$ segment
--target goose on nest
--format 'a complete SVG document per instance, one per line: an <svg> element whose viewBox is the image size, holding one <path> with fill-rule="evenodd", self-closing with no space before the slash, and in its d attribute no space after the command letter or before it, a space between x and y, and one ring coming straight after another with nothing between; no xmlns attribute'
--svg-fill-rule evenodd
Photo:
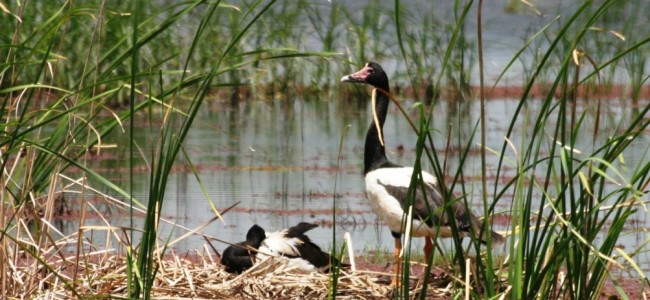
<svg viewBox="0 0 650 300"><path fill-rule="evenodd" d="M259 225L253 225L249 230L246 237L246 241L229 246L224 251L220 262L226 267L226 271L233 273L240 273L250 268L256 263L265 262L281 263L288 267L306 273L317 271L329 271L331 265L335 263L335 259L323 251L304 234L319 225L303 222L295 226L267 234Z"/></svg>

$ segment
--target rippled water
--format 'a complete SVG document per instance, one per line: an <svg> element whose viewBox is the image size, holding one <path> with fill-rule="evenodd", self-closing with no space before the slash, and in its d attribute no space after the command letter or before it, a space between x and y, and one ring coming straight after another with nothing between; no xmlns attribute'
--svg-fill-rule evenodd
<svg viewBox="0 0 650 300"><path fill-rule="evenodd" d="M266 101L250 100L233 106L212 98L197 120L185 143L186 149L210 198L220 210L239 202L236 208L224 215L224 222L217 221L200 231L207 235L231 242L242 241L250 225L258 224L270 232L294 225L301 221L314 222L324 225L309 233L315 242L324 247L332 246L332 208L336 206L336 238L339 243L345 231L351 232L358 253L367 250L390 250L394 246L388 228L379 226L365 199L362 172L364 135L371 118L369 103L351 103L340 99L314 100L306 99ZM216 216L215 215L188 163L171 174L163 209L163 217L188 228L194 228ZM436 118L433 125L437 154L442 157L448 129L464 143L468 139L479 114L479 101L443 102L434 107ZM389 159L404 165L413 163L416 136L396 107L392 106L384 129ZM488 147L501 149L508 124L518 101L498 99L487 102ZM633 106L620 100L607 100L601 121L600 136L604 138L616 130L616 125L633 114ZM127 186L128 172L112 172L116 168L127 171L127 149L107 150L107 157L97 162L112 180ZM632 218L626 234L619 243L630 250L646 238L639 230L647 227L647 213L639 212ZM466 186L475 200L480 194L478 151L472 151L465 165ZM140 171L135 173L134 198L144 201L147 197L147 172ZM195 235L172 247L180 252L202 249L206 241ZM634 166L644 155L642 147L632 147L625 155L629 165ZM128 225L128 216L123 213L114 213L110 222L114 225ZM524 113L534 115L541 102L531 100ZM586 136L577 148L589 153L592 141ZM458 161L458 151L451 151L448 159L453 171ZM497 156L488 155L488 170L496 169ZM163 224L161 238L167 238L173 227ZM496 210L506 210L510 204L507 195ZM171 235L171 240L184 234L185 230L176 227ZM518 127L513 135L516 146L523 127ZM503 178L512 178L513 168L505 168ZM217 242L212 242L219 251L227 245ZM647 137L639 137L638 144L647 144ZM342 135L343 141L340 162L338 150ZM481 211L480 201L476 200L474 211ZM75 223L68 223L69 230L76 231ZM89 223L101 224L100 220L90 218ZM647 255L641 266L648 268ZM417 250L422 245L419 239L415 243ZM593 121L593 116L587 118L587 123ZM126 137L115 136L116 141ZM585 108L581 100L580 111ZM503 225L497 225L497 229L504 229ZM640 105L650 105L647 100Z"/></svg>
<svg viewBox="0 0 650 300"><path fill-rule="evenodd" d="M371 118L369 104L363 99L357 103L334 96L327 99L280 99L273 101L250 99L233 105L218 99L208 99L187 137L185 148L200 179L200 184L187 163L182 164L171 174L163 207L163 217L187 228L194 228L216 216L201 188L201 183L214 204L221 210L239 202L233 210L224 215L224 222L218 221L201 230L204 234L231 242L241 241L250 226L257 223L268 231L275 231L305 221L324 224L309 234L316 243L324 247L332 246L334 229L337 242L342 240L343 232L348 231L352 234L357 252L368 250L391 250L394 243L387 227L379 226L365 199L362 173L364 136ZM497 2L487 1L485 14L486 26L485 46L488 81L494 80L524 40L523 36L530 36L529 25L535 23L539 26L550 21L558 8L548 8L549 15L532 17L528 14L504 15ZM453 102L442 101L433 108L436 116L432 123L437 154L443 158L448 130L454 139L467 142L478 119L480 104L476 101ZM384 131L389 159L403 165L411 165L415 158L415 135L399 112L392 105ZM92 163L100 172L126 189L128 185L127 136L118 134L106 140L120 146L116 149L105 150L104 157ZM507 127L517 104L516 100L494 99L487 102L487 146L500 152ZM632 117L634 106L618 98L604 101L599 132L601 141L617 130L617 125ZM648 214L642 210L632 217L620 244L629 250L645 240ZM469 160L463 165L471 198L478 199L480 185L477 180L480 168L478 152L472 151ZM148 198L146 164L139 159L133 187L133 196L143 202ZM205 239L193 236L172 247L179 252L204 248ZM152 139L147 130L148 121L138 120L138 139L148 160L148 142ZM107 207L100 207L114 225L129 225L129 216ZM633 166L643 159L647 147L632 147L624 154L629 166ZM519 64L515 64L502 82L506 83L521 82L524 73ZM174 239L184 234L185 230L164 223L161 237ZM580 137L578 148L589 154L591 149L590 133ZM541 102L530 100L523 113L535 116ZM487 164L494 177L498 157L489 154ZM447 157L453 171L458 162L458 151L451 151ZM517 124L512 144L517 145L525 124ZM77 232L75 222L63 222L64 232ZM650 269L646 245L641 261L642 269ZM580 101L579 108L593 111L592 102ZM450 17L448 5L441 5L439 15ZM512 178L514 170L503 169L503 178ZM636 140L639 145L648 144L648 134ZM510 206L505 196L498 209L505 210ZM586 125L593 126L594 114L588 113ZM389 72L400 69L393 63L386 62ZM102 224L98 218L90 218L87 224ZM334 207L337 213L335 227L331 227ZM224 249L226 244L213 242L218 251ZM431 10L427 1L417 2ZM646 99L637 106L650 105ZM475 211L482 210L477 201ZM423 244L416 240L415 244L418 248ZM470 30L468 39L474 39ZM408 99L403 105L410 106Z"/></svg>

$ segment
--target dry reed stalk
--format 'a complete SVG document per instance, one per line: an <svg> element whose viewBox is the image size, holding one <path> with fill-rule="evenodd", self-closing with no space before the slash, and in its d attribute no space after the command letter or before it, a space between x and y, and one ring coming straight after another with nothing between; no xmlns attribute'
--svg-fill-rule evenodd
<svg viewBox="0 0 650 300"><path fill-rule="evenodd" d="M259 263L240 275L228 274L212 255L203 253L192 253L190 260L173 253L156 262L160 266L152 291L152 299L286 299L326 299L330 289L330 275L322 273L303 273L290 266L282 265L282 260L275 259L271 261ZM87 254L79 260L77 279L75 287L77 293L83 297L127 297L126 257L122 255L113 255L104 260L107 251L98 251ZM391 274L366 271L350 272L342 270L338 279L337 299L385 299L391 296L392 290L383 280ZM15 296L37 299L67 299L75 296L65 282L71 280L71 268L67 267L63 259L57 257L48 261L48 267L51 271L37 279L39 283L26 290ZM35 274L43 274L33 270L34 263L38 265L38 270L48 269L38 263L25 261L20 264L11 264L11 285L17 285L26 282ZM433 278L440 281L427 286L427 299L440 299L451 295L450 276ZM422 290L422 282L414 281L412 294L415 298ZM52 276L55 271L60 276Z"/></svg>
<svg viewBox="0 0 650 300"><path fill-rule="evenodd" d="M7 229L14 239L4 241L5 275L3 283L6 293L16 298L46 299L96 298L128 297L127 260L124 250L131 242L128 238L128 232L136 229L113 225L91 201L86 201L87 207L99 216L99 225L80 225L78 230L68 236L60 233L52 223L41 217L36 219L18 218L16 225ZM199 231L218 219L214 218L193 229L180 227L189 233L172 242L176 243L191 235L201 235L208 241L200 250L192 251L186 256L180 256L167 249L165 256L161 245L156 251L156 262L158 269L151 292L152 299L286 299L322 299L327 297L331 288L331 274L301 272L292 265L286 264L286 258L271 258L264 260L242 274L234 275L227 273L219 263L218 256L213 255L216 251L210 240L219 240L205 235ZM391 274L383 272L342 270L338 276L336 299L385 299L390 297L392 290L386 283ZM118 210L125 210L128 206L124 203L87 186L84 181L59 176L70 183L66 187L66 193L75 193L72 188L76 186L99 195L100 202L117 204ZM429 285L427 299L435 299L452 294L438 287L448 285L451 279L449 275L438 283ZM52 235L38 237L31 234L29 222L36 221L47 232L55 233L59 238L55 240ZM86 234L96 235L104 232L106 243L93 244ZM413 280L413 296L417 295L421 290L422 283ZM22 211L14 210L14 214L22 216L31 213L23 206Z"/></svg>

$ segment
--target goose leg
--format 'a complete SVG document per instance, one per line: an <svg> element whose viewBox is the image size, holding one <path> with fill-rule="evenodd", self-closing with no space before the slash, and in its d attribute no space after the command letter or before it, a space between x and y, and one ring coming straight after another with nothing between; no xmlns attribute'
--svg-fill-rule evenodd
<svg viewBox="0 0 650 300"><path fill-rule="evenodd" d="M392 280L390 286L393 287L398 285L398 279L401 273L400 269L401 265L400 260L400 254L402 250L401 238L394 238L395 246L393 258L394 259L393 264L393 273L394 275Z"/></svg>
<svg viewBox="0 0 650 300"><path fill-rule="evenodd" d="M425 244L424 248L425 260L427 263L430 261L433 248L433 245L431 237L425 236Z"/></svg>

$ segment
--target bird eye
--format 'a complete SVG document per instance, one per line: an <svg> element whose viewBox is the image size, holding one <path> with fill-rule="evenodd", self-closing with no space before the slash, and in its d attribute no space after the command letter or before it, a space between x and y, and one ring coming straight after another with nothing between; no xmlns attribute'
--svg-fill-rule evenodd
<svg viewBox="0 0 650 300"><path fill-rule="evenodd" d="M373 74L374 73L374 69L369 69L368 72L369 74Z"/></svg>

